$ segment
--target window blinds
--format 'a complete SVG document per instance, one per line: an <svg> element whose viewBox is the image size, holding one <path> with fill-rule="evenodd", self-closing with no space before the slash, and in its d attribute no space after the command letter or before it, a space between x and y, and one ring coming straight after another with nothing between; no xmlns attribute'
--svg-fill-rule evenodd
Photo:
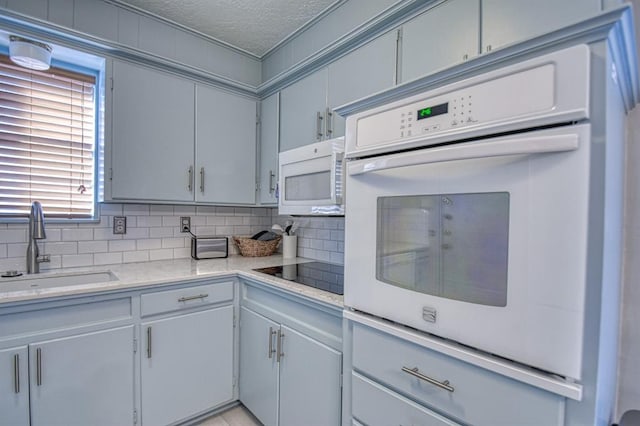
<svg viewBox="0 0 640 426"><path fill-rule="evenodd" d="M8 57L0 55L0 217L27 217L32 201L40 200L46 217L71 218L92 218L94 213L95 113L95 77L53 68L46 71L33 71L13 64Z"/></svg>

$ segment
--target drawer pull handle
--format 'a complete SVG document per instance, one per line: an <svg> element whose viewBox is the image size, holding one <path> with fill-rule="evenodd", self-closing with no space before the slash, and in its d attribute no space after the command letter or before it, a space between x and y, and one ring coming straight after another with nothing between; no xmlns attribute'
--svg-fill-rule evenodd
<svg viewBox="0 0 640 426"><path fill-rule="evenodd" d="M36 385L41 387L42 383L42 357L41 348L37 348L36 351Z"/></svg>
<svg viewBox="0 0 640 426"><path fill-rule="evenodd" d="M206 294L198 294L200 295L192 296L182 297L177 300L180 302L184 302L192 300L203 299L207 298L210 295Z"/></svg>
<svg viewBox="0 0 640 426"><path fill-rule="evenodd" d="M269 330L269 337L268 354L268 358L271 359L276 351L273 347L273 337L278 333L272 328L274 327L270 327Z"/></svg>
<svg viewBox="0 0 640 426"><path fill-rule="evenodd" d="M450 392L454 392L454 388L450 385L450 381L446 380L442 382L429 377L419 372L418 366L411 369L407 367L402 367L402 371L431 384L446 390Z"/></svg>
<svg viewBox="0 0 640 426"><path fill-rule="evenodd" d="M16 394L20 393L20 373L19 358L19 354L15 354L14 357L13 362L14 372L13 370L14 376L14 391Z"/></svg>

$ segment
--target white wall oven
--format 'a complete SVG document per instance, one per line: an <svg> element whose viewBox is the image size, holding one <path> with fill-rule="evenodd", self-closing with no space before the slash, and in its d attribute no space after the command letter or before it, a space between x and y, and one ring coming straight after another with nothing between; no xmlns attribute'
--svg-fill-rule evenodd
<svg viewBox="0 0 640 426"><path fill-rule="evenodd" d="M580 379L585 305L590 162L589 85L590 54L587 46L577 46L497 70L348 117L346 142L348 202L346 206L345 267L345 302L347 306L569 378Z"/></svg>

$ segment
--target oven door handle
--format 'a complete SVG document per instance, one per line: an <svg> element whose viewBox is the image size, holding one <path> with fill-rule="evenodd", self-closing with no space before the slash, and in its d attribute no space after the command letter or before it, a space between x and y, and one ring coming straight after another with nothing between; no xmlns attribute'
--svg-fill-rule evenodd
<svg viewBox="0 0 640 426"><path fill-rule="evenodd" d="M377 171L409 166L460 160L486 158L516 155L525 155L564 152L579 149L579 134L560 135L501 139L492 141L471 142L406 152L368 159L355 161L348 164L348 173L352 176Z"/></svg>

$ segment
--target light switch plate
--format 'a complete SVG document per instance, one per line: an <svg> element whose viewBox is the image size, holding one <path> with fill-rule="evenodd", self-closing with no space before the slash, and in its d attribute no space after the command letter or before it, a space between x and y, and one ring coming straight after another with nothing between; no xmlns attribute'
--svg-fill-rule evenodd
<svg viewBox="0 0 640 426"><path fill-rule="evenodd" d="M113 220L113 234L126 234L126 216L115 216Z"/></svg>

